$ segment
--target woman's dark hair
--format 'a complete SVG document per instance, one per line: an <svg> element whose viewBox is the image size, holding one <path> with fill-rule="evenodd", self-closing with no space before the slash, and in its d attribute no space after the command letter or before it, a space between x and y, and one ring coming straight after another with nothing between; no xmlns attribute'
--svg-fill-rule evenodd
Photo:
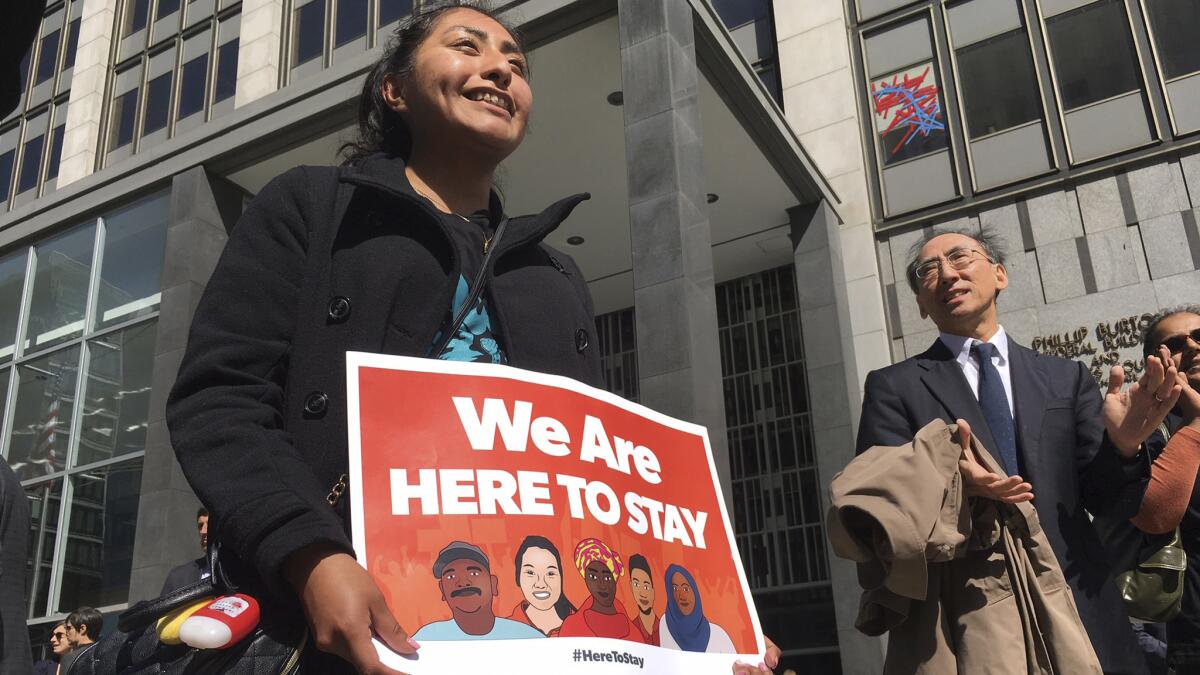
<svg viewBox="0 0 1200 675"><path fill-rule="evenodd" d="M1156 334L1158 327L1162 321L1169 317L1177 314L1186 313L1200 315L1200 305L1189 304L1166 309L1154 315L1147 325L1142 339L1143 357L1146 358L1156 353L1159 347Z"/></svg>
<svg viewBox="0 0 1200 675"><path fill-rule="evenodd" d="M560 554L555 545L543 536L531 535L525 538L517 551L514 562L515 568L515 582L520 586L521 569L523 556L531 548L539 548L547 550L552 554L558 567L560 575L562 575L562 566ZM554 608L560 619L564 619L576 611L575 607L566 596L564 588L555 604Z"/></svg>
<svg viewBox="0 0 1200 675"><path fill-rule="evenodd" d="M81 607L67 615L65 622L77 631L86 625L86 633L88 638L93 641L99 641L103 625L103 617L102 613L91 607Z"/></svg>
<svg viewBox="0 0 1200 675"><path fill-rule="evenodd" d="M413 15L401 23L388 43L381 58L375 63L364 82L358 104L358 138L341 147L345 163L352 164L375 152L382 152L408 159L412 144L411 133L400 114L389 106L382 93L385 76L392 74L408 79L413 72L416 50L430 35L435 24L447 12L458 9L469 9L484 15L499 23L512 37L523 54L526 50L524 40L515 27L505 20L483 0L442 0L429 3L422 2L420 9L414 11Z"/></svg>

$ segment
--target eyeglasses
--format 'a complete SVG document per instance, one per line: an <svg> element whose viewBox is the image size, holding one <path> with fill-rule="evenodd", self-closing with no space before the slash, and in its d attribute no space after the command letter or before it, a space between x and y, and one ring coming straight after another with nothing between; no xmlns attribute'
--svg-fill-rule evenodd
<svg viewBox="0 0 1200 675"><path fill-rule="evenodd" d="M930 281L938 277L943 259L952 268L956 270L963 270L970 266L977 255L990 263L994 262L981 252L973 249L954 249L943 257L939 257L927 260L918 264L912 269L916 278L923 281Z"/></svg>
<svg viewBox="0 0 1200 675"><path fill-rule="evenodd" d="M1188 339L1195 343L1200 344L1200 328L1198 328L1186 334L1172 336L1161 341L1159 345L1167 347L1171 354L1175 354L1183 352L1188 346Z"/></svg>

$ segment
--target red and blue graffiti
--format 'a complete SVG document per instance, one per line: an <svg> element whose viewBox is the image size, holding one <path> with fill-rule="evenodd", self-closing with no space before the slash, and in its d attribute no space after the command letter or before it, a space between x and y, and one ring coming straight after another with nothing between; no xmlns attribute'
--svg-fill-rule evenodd
<svg viewBox="0 0 1200 675"><path fill-rule="evenodd" d="M889 151L894 156L917 136L927 137L936 132L945 130L937 84L924 84L932 68L928 65L920 75L911 77L906 72L901 80L900 74L893 75L890 82L872 83L872 95L875 105L875 112L878 117L885 119L891 114L891 121L881 135L886 135L897 129L907 128L906 132Z"/></svg>

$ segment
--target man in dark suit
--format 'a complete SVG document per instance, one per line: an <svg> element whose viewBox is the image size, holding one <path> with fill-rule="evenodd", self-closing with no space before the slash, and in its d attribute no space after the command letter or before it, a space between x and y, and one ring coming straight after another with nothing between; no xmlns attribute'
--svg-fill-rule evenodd
<svg viewBox="0 0 1200 675"><path fill-rule="evenodd" d="M206 508L200 506L196 516L202 556L179 566L170 571L164 583L160 596L165 595L169 592L195 583L210 576L209 563L207 555L207 543L209 514Z"/></svg>
<svg viewBox="0 0 1200 675"><path fill-rule="evenodd" d="M965 421L1008 472L1007 478L987 472L967 454L960 466L968 495L1011 503L1033 499L1045 531L1071 587L1084 624L1106 673L1143 675L1147 671L1088 512L1127 519L1137 512L1149 473L1149 461L1139 447L1173 405L1180 389L1174 373L1152 356L1142 380L1121 393L1125 373L1115 366L1104 398L1082 363L1033 352L1010 339L998 323L996 298L1009 282L997 238L986 232L941 232L914 246L905 272L923 317L932 319L941 335L924 353L868 374L856 449L859 454L874 445L896 446L910 442L918 430L934 419Z"/></svg>

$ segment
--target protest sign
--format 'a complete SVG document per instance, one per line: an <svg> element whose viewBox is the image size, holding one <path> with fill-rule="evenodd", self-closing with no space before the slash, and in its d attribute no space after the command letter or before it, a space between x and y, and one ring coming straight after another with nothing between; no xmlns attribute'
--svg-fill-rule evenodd
<svg viewBox="0 0 1200 675"><path fill-rule="evenodd" d="M396 619L421 645L417 659L402 658L376 642L387 665L412 674L474 671L536 673L727 673L735 659L758 663L765 647L733 536L704 427L676 420L574 380L490 364L474 364L350 352L347 356L349 401L350 501L354 551L382 590Z"/></svg>

